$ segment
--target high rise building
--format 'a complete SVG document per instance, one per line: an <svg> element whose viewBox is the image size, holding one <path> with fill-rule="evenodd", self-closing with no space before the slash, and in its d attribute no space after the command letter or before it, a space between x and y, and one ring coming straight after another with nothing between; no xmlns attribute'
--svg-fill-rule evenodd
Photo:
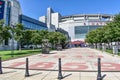
<svg viewBox="0 0 120 80"><path fill-rule="evenodd" d="M16 0L0 0L0 4L1 2L0 6L0 10L1 12L0 13L1 17L0 15L0 20L3 19L4 21L4 26L11 26L16 24L19 23L19 14L20 16L22 12L21 11L20 3ZM11 46L14 46L14 49L17 49L17 43L14 39L14 44L12 44L13 42L13 40L11 39L9 40L4 41L2 45L0 45L0 50L8 50L12 48Z"/></svg>
<svg viewBox="0 0 120 80"><path fill-rule="evenodd" d="M4 19L2 20L4 20L4 25L2 26L9 26L13 27L13 25L15 26L16 24L21 23L23 24L25 29L40 30L46 30L48 29L46 23L41 22L38 20L36 20L27 16L23 15L22 12L20 4L18 0L0 0L0 20ZM8 40L7 40L3 42L4 43L0 45L0 50L9 50L13 48L14 46L14 49L17 49L18 44L16 43L18 42L12 39Z"/></svg>

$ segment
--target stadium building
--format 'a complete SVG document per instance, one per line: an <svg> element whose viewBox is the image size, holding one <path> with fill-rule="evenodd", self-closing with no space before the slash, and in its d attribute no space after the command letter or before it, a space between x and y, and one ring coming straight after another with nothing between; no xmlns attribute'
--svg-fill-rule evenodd
<svg viewBox="0 0 120 80"><path fill-rule="evenodd" d="M79 44L80 45L84 43L85 41L86 34L90 31L95 29L99 27L103 27L107 23L110 21L112 21L114 16L113 15L105 14L80 14L65 16L61 16L61 14L57 12L55 12L51 9L53 8L48 8L47 11L47 16L43 16L39 17L39 20L42 22L47 24L49 30L52 28L50 28L52 24L53 26L54 24L55 28L60 28L68 32L69 35L71 40L71 44L74 46Z"/></svg>
<svg viewBox="0 0 120 80"><path fill-rule="evenodd" d="M4 25L2 26L9 26L13 27L14 25L14 28L16 24L21 23L23 24L25 29L40 30L46 30L48 29L46 23L40 22L40 21L29 17L22 14L22 12L20 4L18 0L0 0L0 20L4 20ZM0 45L0 50L8 50L13 49L11 48L17 49L17 45L18 46L16 41L12 39L10 40L8 40L4 41L2 45Z"/></svg>

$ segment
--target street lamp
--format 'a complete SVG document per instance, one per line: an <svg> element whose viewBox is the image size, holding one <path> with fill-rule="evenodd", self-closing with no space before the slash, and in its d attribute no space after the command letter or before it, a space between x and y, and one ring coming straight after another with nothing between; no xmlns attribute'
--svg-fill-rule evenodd
<svg viewBox="0 0 120 80"><path fill-rule="evenodd" d="M11 57L14 57L14 27L16 27L12 24L11 23L12 32L12 36L11 49Z"/></svg>

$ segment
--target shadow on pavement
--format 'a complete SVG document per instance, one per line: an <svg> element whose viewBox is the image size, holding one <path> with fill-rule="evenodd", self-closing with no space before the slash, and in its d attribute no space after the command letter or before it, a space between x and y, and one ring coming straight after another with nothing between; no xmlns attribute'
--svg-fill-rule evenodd
<svg viewBox="0 0 120 80"><path fill-rule="evenodd" d="M18 71L11 71L7 72L2 73L5 74L17 72Z"/></svg>
<svg viewBox="0 0 120 80"><path fill-rule="evenodd" d="M68 74L64 76L62 77L65 78L73 74L71 73L72 74Z"/></svg>
<svg viewBox="0 0 120 80"><path fill-rule="evenodd" d="M41 72L33 74L30 74L30 76L33 76L38 75L43 73Z"/></svg>

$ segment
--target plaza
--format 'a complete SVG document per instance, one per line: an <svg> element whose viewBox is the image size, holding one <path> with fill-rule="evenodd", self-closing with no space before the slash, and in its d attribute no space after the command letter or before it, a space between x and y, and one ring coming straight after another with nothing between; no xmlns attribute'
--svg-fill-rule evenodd
<svg viewBox="0 0 120 80"><path fill-rule="evenodd" d="M62 51L53 51L49 52L52 54L36 54L38 55L29 56L26 58L29 58L29 72L30 76L29 77L25 77L25 61L26 57L5 61L2 62L3 72L4 73L0 75L0 80L59 80L57 79L58 75L58 58L61 58L62 68L62 74L64 78L61 80L96 80L97 78L97 59L100 58L101 58L101 63L102 75L106 74L104 80L119 80L120 78L120 61L120 57L116 56L113 56L105 52L102 52L94 49L86 48L72 48L70 49L66 49Z"/></svg>
<svg viewBox="0 0 120 80"><path fill-rule="evenodd" d="M78 7L74 11L81 11L76 13L71 13L77 5L72 2L78 2L76 1L69 1L65 3L69 3L71 4L68 6L62 4L60 7L58 8L62 8L62 10L53 11L58 9L54 7L54 5L58 6L55 1L52 3L48 1L44 0L46 4L46 6L43 5L42 1L38 2L34 4L32 3L30 6L28 3L24 6L29 6L32 9L27 11L26 10L27 14L32 14L32 17L28 16L21 11L26 8L21 7L21 2L23 1L17 0L0 0L0 57L0 80L120 80L120 23L120 13L116 15L109 12L105 13L100 13L94 9L89 9L90 11L84 7L89 7L88 5L83 7L79 4L85 2L79 2ZM62 11L70 11L70 14L64 15ZM88 12L83 13L81 9L88 11ZM93 1L94 5L100 1ZM33 16L39 17L39 20L35 19ZM98 4L94 7L98 6L104 8L106 5L103 7ZM46 12L42 12L41 8L42 9L46 10ZM63 4L66 1L60 0ZM35 15L34 10L38 10ZM63 9L69 7L69 10ZM47 5L51 4L51 8ZM25 0L22 4L27 2ZM75 4L74 8L72 5ZM59 4L61 3L58 0ZM102 12L107 11L103 10ZM86 5L86 0L85 3Z"/></svg>

